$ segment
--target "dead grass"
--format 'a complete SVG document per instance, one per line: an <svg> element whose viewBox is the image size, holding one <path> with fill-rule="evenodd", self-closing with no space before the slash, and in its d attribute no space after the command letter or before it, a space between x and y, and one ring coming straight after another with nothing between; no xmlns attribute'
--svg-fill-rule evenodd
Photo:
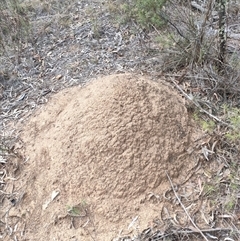
<svg viewBox="0 0 240 241"><path fill-rule="evenodd" d="M0 4L0 13L1 17L0 26L0 47L1 55L5 54L5 55L9 54L9 50L14 50L17 57L21 51L21 49L28 36L29 28L29 20L25 8L23 8L19 2L15 0L11 0L7 1L3 0Z"/></svg>

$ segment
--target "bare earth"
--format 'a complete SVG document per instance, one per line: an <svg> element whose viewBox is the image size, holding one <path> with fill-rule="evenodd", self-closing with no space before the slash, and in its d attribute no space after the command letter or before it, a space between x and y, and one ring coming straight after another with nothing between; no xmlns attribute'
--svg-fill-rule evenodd
<svg viewBox="0 0 240 241"><path fill-rule="evenodd" d="M25 151L24 155L29 156L25 169L21 172L21 189L25 194L17 208L10 211L10 216L17 216L21 219L18 240L111 240L115 237L131 235L152 225L153 219L159 219L161 210L164 204L163 195L170 187L166 172L176 184L185 180L190 171L196 164L193 157L189 150L197 135L201 131L193 128L182 98L162 82L156 83L143 76L135 76L127 74L109 76L91 81L86 87L75 87L63 90L52 97L48 104L39 109L25 126L21 135ZM24 235L20 234L24 229Z"/></svg>
<svg viewBox="0 0 240 241"><path fill-rule="evenodd" d="M166 14L173 24L160 30L155 29L147 30L136 23L132 18L126 19L123 3L133 1L75 0L70 1L40 0L22 0L23 6L27 9L31 24L30 38L16 54L16 47L10 47L8 56L0 56L0 142L0 192L0 240L9 241L45 240L58 241L134 241L167 240L240 240L239 148L224 138L227 130L220 124L228 118L217 107L227 92L239 100L238 81L231 77L219 78L201 66L201 72L182 69L181 51L173 46L172 36L168 30L176 32L177 28L188 37L188 23L184 17L196 18L197 27L208 12L199 11L185 1L167 1ZM230 65L239 66L239 3L230 0L229 7L227 50ZM214 10L205 27L207 45L217 39L218 23ZM194 97L199 105L191 106L174 90L173 86ZM213 132L210 125L214 119L197 112L200 105L209 113L220 117ZM207 124L204 134L195 122L203 126ZM177 72L176 64L180 64L182 70ZM204 7L206 1L197 1L200 5ZM196 121L190 119L194 114Z"/></svg>

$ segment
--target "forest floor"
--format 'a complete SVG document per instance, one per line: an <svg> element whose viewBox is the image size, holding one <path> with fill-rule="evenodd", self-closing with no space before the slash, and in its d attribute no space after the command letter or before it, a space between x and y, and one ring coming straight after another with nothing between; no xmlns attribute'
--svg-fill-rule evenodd
<svg viewBox="0 0 240 241"><path fill-rule="evenodd" d="M53 240L238 240L240 236L239 227L240 213L239 148L238 141L232 142L224 135L229 132L226 124L233 124L222 114L217 116L217 107L216 100L221 99L221 89L226 87L212 84L214 76L205 77L195 72L187 73L186 68L173 71L174 64L168 58L166 44L168 33L165 29L146 30L130 19L123 21L117 11L118 1L41 1L23 1L31 19L32 36L17 52L1 58L0 93L1 108L0 121L2 147L1 152L0 189L1 193L0 228L0 238L7 240L46 240L46 236ZM100 155L93 147L97 146L107 153L109 149L104 149L109 140L105 140L105 130L101 125L103 118L105 125L113 124L119 127L118 136L124 133L129 137L117 141L118 145L124 146L132 137L130 133L135 124L140 126L139 132L142 140L147 137L150 141L146 145L153 155L161 155L165 146L166 155L162 154L161 166L153 166L138 172L138 164L129 164L136 173L135 177L130 174L119 175L114 171L118 168L126 171L129 166L121 166L120 162L110 167L114 176L103 182L101 175L107 171L102 169ZM58 161L60 157L70 158L67 154L74 153L77 147L66 149L69 143L62 141L65 136L78 143L78 138L89 137L88 142L79 142L79 146L87 146L90 150L81 154L85 158L91 159L90 153L93 149L99 164L93 167L87 162L78 170L76 162L80 156L71 156L74 164L60 166ZM153 124L158 133L150 135L146 118L138 113L136 122L132 122L131 128L121 129L128 117L122 113L134 113L140 104L147 104L146 111L169 131L164 132ZM131 108L127 105L113 117L108 113L118 111L118 104L109 103L109 99L114 99L113 93L117 94L115 101L124 101L131 103ZM88 119L80 124L87 127L79 137L76 130L77 118L84 116ZM160 139L165 135L167 139L155 149L149 144L155 135ZM131 97L125 78L129 79L132 93L138 92L145 96L147 101L138 97ZM228 48L239 51L239 39L229 39ZM84 190L80 188L82 197L77 201L80 192L77 173L81 173L81 181L88 184ZM90 165L99 182L84 174L89 170ZM240 101L234 86L231 90L235 102ZM128 155L120 154L119 158L131 163ZM104 193L104 185L109 186L110 194ZM155 116L163 109L168 111L162 116ZM129 192L125 193L118 183L122 183ZM48 166L48 161L56 158L52 166ZM171 130L175 135L176 143L171 138ZM173 158L177 158L175 166L170 163ZM72 183L69 190L65 186L68 182ZM147 150L141 155L149 158ZM144 188L145 196L137 189ZM110 85L116 79L117 86ZM54 153L49 150L58 146ZM30 164L31 160L35 160L36 164ZM87 98L79 97L78 92ZM62 133L58 128L63 125ZM109 87L102 83L104 79ZM94 121L94 112L98 117ZM70 193L73 199L68 201ZM74 119L70 126L69 119ZM53 205L49 212L48 205ZM122 181L126 177L126 183Z"/></svg>

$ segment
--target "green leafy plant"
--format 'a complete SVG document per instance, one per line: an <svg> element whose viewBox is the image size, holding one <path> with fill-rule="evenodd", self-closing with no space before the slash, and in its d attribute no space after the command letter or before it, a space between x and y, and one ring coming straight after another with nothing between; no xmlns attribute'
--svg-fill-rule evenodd
<svg viewBox="0 0 240 241"><path fill-rule="evenodd" d="M226 202L224 206L227 211L231 211L235 208L237 200L237 197L235 196L230 196L228 200Z"/></svg>
<svg viewBox="0 0 240 241"><path fill-rule="evenodd" d="M207 183L204 185L203 192L205 196L213 196L217 193L219 192L219 186L215 183Z"/></svg>
<svg viewBox="0 0 240 241"><path fill-rule="evenodd" d="M229 129L225 136L229 139L229 140L234 141L240 140L240 109L238 108L228 108L226 105L222 108L224 108L224 111L227 117L226 117L228 121L229 121L232 128L233 129Z"/></svg>
<svg viewBox="0 0 240 241"><path fill-rule="evenodd" d="M216 125L214 121L210 120L207 121L203 120L200 122L203 129L204 130L210 132L210 133L213 132L214 128L215 130Z"/></svg>
<svg viewBox="0 0 240 241"><path fill-rule="evenodd" d="M134 14L136 18L137 22L146 27L150 27L152 26L157 27L157 28L162 26L164 23L164 22L161 17L160 18L159 12L163 7L166 2L166 0L136 0L134 8Z"/></svg>
<svg viewBox="0 0 240 241"><path fill-rule="evenodd" d="M171 34L166 32L167 33L159 35L155 38L155 42L157 42L160 46L161 47L165 49L167 49L171 48L174 44L173 38Z"/></svg>
<svg viewBox="0 0 240 241"><path fill-rule="evenodd" d="M211 133L213 132L216 126L215 122L214 121L209 119L207 120L203 120L200 113L196 110L195 111L193 115L194 120L198 123L199 123L201 127L203 130L208 132Z"/></svg>
<svg viewBox="0 0 240 241"><path fill-rule="evenodd" d="M73 205L68 205L67 207L67 211L68 215L75 217L84 216L86 216L86 212L87 206L86 200L85 202L84 200L79 203L80 204L75 205L71 206Z"/></svg>
<svg viewBox="0 0 240 241"><path fill-rule="evenodd" d="M161 17L159 13L164 6L167 1L168 0L135 0L131 1L120 1L118 10L109 2L108 5L110 11L115 12L119 12L121 16L121 21L124 22L135 20L137 23L146 28L151 28L153 27L158 28L162 27L165 22Z"/></svg>

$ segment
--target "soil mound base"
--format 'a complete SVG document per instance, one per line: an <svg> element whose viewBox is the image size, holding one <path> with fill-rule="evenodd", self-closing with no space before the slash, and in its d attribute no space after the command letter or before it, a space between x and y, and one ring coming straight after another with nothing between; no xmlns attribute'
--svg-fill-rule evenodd
<svg viewBox="0 0 240 241"><path fill-rule="evenodd" d="M184 178L193 166L194 162L186 152L193 138L187 111L182 100L177 94L164 84L156 83L145 78L128 75L114 75L93 81L83 88L77 87L65 90L55 95L47 105L40 110L30 121L24 129L22 137L26 147L26 155L30 157L28 163L26 176L28 181L25 188L26 193L19 210L26 226L25 238L31 240L111 240L122 229L127 227L136 216L136 221L131 227L138 223L140 229L145 229L158 214L163 202L160 197L169 186L166 177L166 172L177 182Z"/></svg>

